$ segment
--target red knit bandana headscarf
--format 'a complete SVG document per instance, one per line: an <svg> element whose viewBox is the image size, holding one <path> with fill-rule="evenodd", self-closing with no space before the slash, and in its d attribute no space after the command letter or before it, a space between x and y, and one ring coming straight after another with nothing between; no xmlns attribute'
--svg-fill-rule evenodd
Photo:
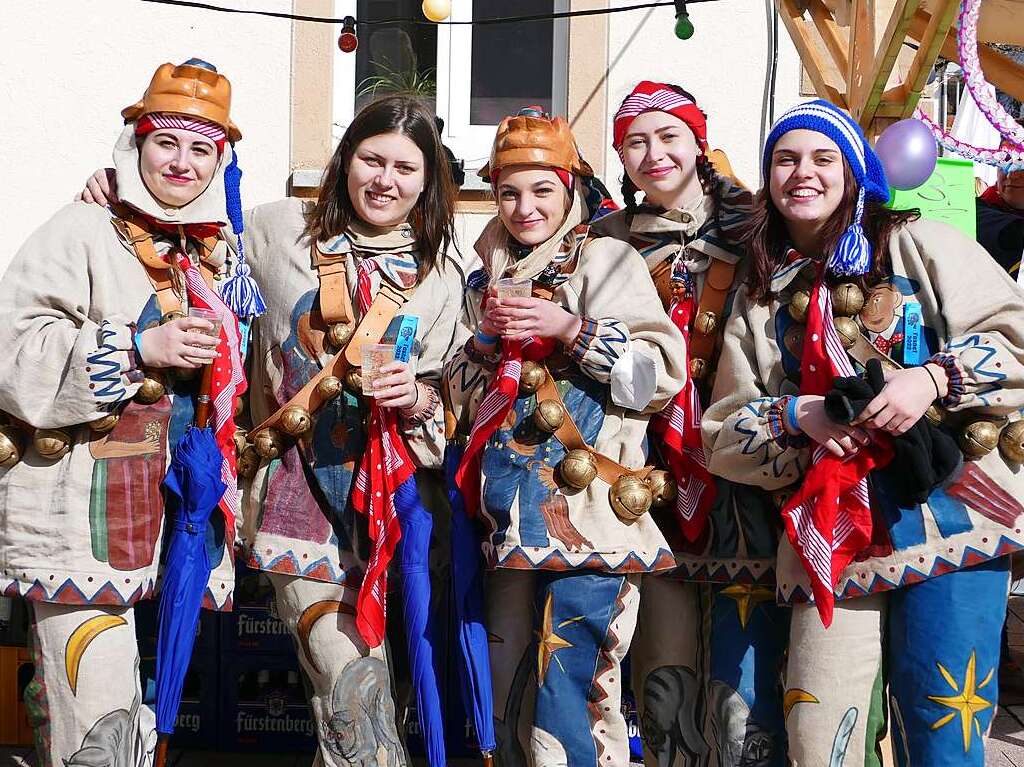
<svg viewBox="0 0 1024 767"><path fill-rule="evenodd" d="M652 111L662 111L677 117L691 129L702 153L707 151L707 136L706 117L690 95L678 92L670 85L642 80L624 100L616 114L613 123L613 148L621 154L622 145L628 130L634 119L641 114Z"/></svg>
<svg viewBox="0 0 1024 767"><path fill-rule="evenodd" d="M218 153L222 155L226 138L226 132L224 128L212 122L180 114L164 112L157 112L144 115L136 122L135 135L140 138L154 131L161 129L178 129L192 131L208 139L216 145Z"/></svg>

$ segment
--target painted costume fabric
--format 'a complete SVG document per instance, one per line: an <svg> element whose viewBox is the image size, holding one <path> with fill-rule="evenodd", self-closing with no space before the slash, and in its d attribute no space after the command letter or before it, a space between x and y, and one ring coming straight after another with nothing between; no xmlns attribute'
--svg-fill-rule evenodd
<svg viewBox="0 0 1024 767"><path fill-rule="evenodd" d="M319 741L318 763L332 767L360 763L400 767L407 759L398 738L384 646L370 649L357 633L354 607L370 550L366 519L352 508L351 498L357 472L367 444L365 402L347 389L312 414L312 431L263 466L244 489L242 533L249 565L269 572L282 613L303 653L302 662L312 685L312 700ZM253 342L250 407L253 424L262 422L302 388L334 353L325 349L326 327L319 313L317 272L311 264L311 243L303 233L307 203L293 198L250 210L245 221L245 247L256 278L263 288L269 309L256 323ZM325 254L345 255L347 282L358 318L359 264L373 260L369 289L374 296L384 280L400 290L416 286L415 293L399 310L383 337L393 343L403 314L419 318L411 360L418 380L436 387L462 311L462 280L460 268L442 253L439 268L419 281L412 228L405 224L385 234L352 227L349 232L316 244ZM444 451L443 410L436 406L421 423L397 417L399 432L417 469L439 469ZM365 727L353 733L349 723L353 716L365 718ZM438 509L423 491L427 509Z"/></svg>
<svg viewBox="0 0 1024 767"><path fill-rule="evenodd" d="M1004 610L1006 579L1000 557L1022 547L1021 480L997 450L978 460L966 462L947 484L933 491L925 504L899 508L888 494L884 474L872 473L869 485L873 530L872 541L842 572L835 590L837 621L821 641L845 641L844 647L870 647L878 660L885 607L890 624L915 624L918 637L931 633L931 640L900 647L905 662L917 664L918 683L933 688L938 698L949 694L959 668L965 675L971 645L982 655L999 643L984 622L969 617L956 583L974 577L980 582L974 599L996 615ZM910 302L920 305L922 362L930 357L948 370L949 394L940 403L949 413L949 425L981 417L1015 417L1024 403L1024 303L1014 282L974 243L944 224L920 220L901 227L889 239L892 277L872 289L857 319L862 332L878 348L902 363L908 340L904 312ZM781 409L798 389L794 375L800 368L801 343L786 306L794 281L808 261L801 258L778 269L771 285L773 297L767 305L752 304L739 294L727 330L713 401L705 415L704 430L713 472L775 492L796 484L808 468L812 449L806 440L790 438L781 427ZM855 754L874 753L874 743L865 733L872 709L873 680L845 687L844 680L882 666L844 658L839 668L836 655L808 638L820 633L806 613L815 614L808 577L787 538L779 546L777 589L780 601L795 604L786 709L799 718L792 708L803 694L845 706L818 735L831 739L839 726L849 726ZM948 708L926 696L910 700L896 686L896 670L886 680L906 726L895 722L909 745L911 764L981 764L981 734L988 722L984 713L970 723L975 738L955 752L959 761L938 761ZM801 734L792 757L805 764L827 763L831 747L789 720L789 730ZM904 609L917 595L945 589L947 597L932 597L935 607ZM889 600L855 598L892 591ZM867 628L852 615L871 613ZM971 574L988 569L996 573L987 579ZM986 681L994 701L995 679ZM843 718L851 706L860 712Z"/></svg>
<svg viewBox="0 0 1024 767"><path fill-rule="evenodd" d="M679 567L673 573L643 577L637 633L630 654L634 693L639 709L647 763L653 765L707 764L713 757L723 767L745 764L784 765L786 752L778 677L788 636L788 610L774 605L774 561L780 529L769 494L757 488L712 476L710 508L692 541L680 530L683 519L675 509L657 509L652 512L671 545ZM734 286L743 278L743 251L739 238L750 211L750 193L723 179L717 185L718 207L708 194L694 208L665 211L641 205L636 212L618 211L594 225L599 233L631 243L653 270L670 260L673 288L698 307L709 267L714 259L737 265ZM695 383L700 407L709 403L710 377ZM730 291L717 330L719 337L733 300ZM652 454L659 455L661 438L651 433Z"/></svg>
<svg viewBox="0 0 1024 767"><path fill-rule="evenodd" d="M628 759L628 739L621 711L621 666L635 627L639 598L638 573L674 566L668 544L648 514L628 525L615 516L608 501L608 486L598 477L586 490L574 492L559 484L555 470L565 451L558 441L531 429L536 396L519 396L483 448L479 512L490 533L482 545L490 567L485 599L494 683L494 705L499 757L504 765L569 765L624 764ZM555 351L546 360L565 404L588 444L629 468L646 464L645 434L648 417L677 392L684 380L684 352L680 333L657 307L657 295L642 261L630 245L608 238L592 239L584 218L582 198L577 195L564 225L548 242L516 254L510 272L552 289L555 302L584 321L573 347ZM446 393L465 432L495 371L494 362L478 355L470 339L446 367ZM502 247L505 229L495 218L476 245L485 264L493 263L494 247ZM471 276L467 303L474 327L487 279L486 273Z"/></svg>

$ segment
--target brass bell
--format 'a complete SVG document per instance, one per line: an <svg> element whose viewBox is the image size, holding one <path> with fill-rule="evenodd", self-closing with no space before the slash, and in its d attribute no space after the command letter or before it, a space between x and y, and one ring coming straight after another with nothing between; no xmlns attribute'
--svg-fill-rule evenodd
<svg viewBox="0 0 1024 767"><path fill-rule="evenodd" d="M275 429L269 428L260 431L253 439L253 444L256 451L260 457L268 460L276 458L284 451L284 440L281 434Z"/></svg>
<svg viewBox="0 0 1024 767"><path fill-rule="evenodd" d="M342 390L342 383L336 376L327 376L319 381L316 385L315 389L318 396L325 400L329 400L338 396Z"/></svg>
<svg viewBox="0 0 1024 767"><path fill-rule="evenodd" d="M106 433L112 431L118 422L120 417L119 414L111 413L95 421L89 423L90 428L95 432L100 433Z"/></svg>
<svg viewBox="0 0 1024 767"><path fill-rule="evenodd" d="M163 397L165 393L165 387L161 381L147 376L142 382L134 397L139 402L143 404L153 404Z"/></svg>
<svg viewBox="0 0 1024 767"><path fill-rule="evenodd" d="M533 413L533 421L536 427L541 431L547 433L553 433L559 429L563 424L565 419L565 412L560 402L553 399L540 401Z"/></svg>
<svg viewBox="0 0 1024 767"><path fill-rule="evenodd" d="M788 306L788 311L793 320L799 323L803 323L806 321L810 300L810 295L807 291L801 290L794 292Z"/></svg>
<svg viewBox="0 0 1024 767"><path fill-rule="evenodd" d="M236 452L236 456L240 456L245 449L248 443L247 431L237 428L233 436L233 440Z"/></svg>
<svg viewBox="0 0 1024 767"><path fill-rule="evenodd" d="M161 325L171 322L175 320L182 319L186 317L185 313L179 310L172 310L167 312L161 317L160 322Z"/></svg>
<svg viewBox="0 0 1024 767"><path fill-rule="evenodd" d="M10 468L20 461L23 451L24 446L22 433L18 428L10 425L0 425L0 468Z"/></svg>
<svg viewBox="0 0 1024 767"><path fill-rule="evenodd" d="M33 438L35 449L40 456L53 460L58 459L68 452L72 440L71 436L67 431L59 429L37 429Z"/></svg>
<svg viewBox="0 0 1024 767"><path fill-rule="evenodd" d="M943 424L945 422L947 413L944 409L934 404L929 406L924 415L932 424L939 425Z"/></svg>
<svg viewBox="0 0 1024 767"><path fill-rule="evenodd" d="M692 358L689 363L689 372L691 377L696 380L700 380L706 375L708 368L708 361L702 358Z"/></svg>
<svg viewBox="0 0 1024 767"><path fill-rule="evenodd" d="M362 387L361 368L350 368L345 374L345 386L352 392L358 394L362 394Z"/></svg>
<svg viewBox="0 0 1024 767"><path fill-rule="evenodd" d="M860 334L859 328L856 321L850 317L846 316L838 316L833 318L834 324L844 349L849 350L856 344Z"/></svg>
<svg viewBox="0 0 1024 767"><path fill-rule="evenodd" d="M245 409L245 401L240 397L238 397L235 402L233 414L236 419L241 416Z"/></svg>
<svg viewBox="0 0 1024 767"><path fill-rule="evenodd" d="M1000 430L998 425L992 421L981 420L968 423L963 429L958 440L962 451L968 459L978 459L984 457L997 447L1000 437Z"/></svg>
<svg viewBox="0 0 1024 767"><path fill-rule="evenodd" d="M834 314L838 316L852 317L857 315L865 305L865 296L860 287L854 283L842 283L833 288L831 292L832 305Z"/></svg>
<svg viewBox="0 0 1024 767"><path fill-rule="evenodd" d="M597 477L597 467L596 462L590 452L581 448L569 450L559 463L559 473L566 484L574 488L582 490L589 486L592 481Z"/></svg>
<svg viewBox="0 0 1024 767"><path fill-rule="evenodd" d="M312 425L311 421L310 414L305 408L294 406L286 408L282 413L280 420L281 429L287 434L294 437L304 434L309 431Z"/></svg>
<svg viewBox="0 0 1024 767"><path fill-rule="evenodd" d="M351 339L354 333L354 325L346 323L335 323L329 327L326 335L329 343L336 348L340 349L346 345Z"/></svg>
<svg viewBox="0 0 1024 767"><path fill-rule="evenodd" d="M519 393L523 396L527 396L536 392L539 387L543 384L546 377L546 373L542 365L532 361L525 361L522 366L519 384Z"/></svg>
<svg viewBox="0 0 1024 767"><path fill-rule="evenodd" d="M631 522L642 516L650 510L653 502L653 497L651 489L646 481L634 475L623 475L618 478L609 489L609 500L613 510L620 519L627 522Z"/></svg>
<svg viewBox="0 0 1024 767"><path fill-rule="evenodd" d="M1007 460L1017 464L1024 464L1024 420L1018 420L1009 424L1002 429L999 440L999 447L1002 454Z"/></svg>
<svg viewBox="0 0 1024 767"><path fill-rule="evenodd" d="M801 359L804 342L805 332L805 328L801 325L791 325L785 332L783 338L783 343L786 349L797 359Z"/></svg>
<svg viewBox="0 0 1024 767"><path fill-rule="evenodd" d="M254 447L247 446L239 453L236 466L238 475L243 478L250 479L254 476L261 462L260 455Z"/></svg>
<svg viewBox="0 0 1024 767"><path fill-rule="evenodd" d="M678 490L676 482L669 472L662 470L654 470L648 476L647 481L651 491L653 499L653 506L660 508L668 506L675 500Z"/></svg>
<svg viewBox="0 0 1024 767"><path fill-rule="evenodd" d="M708 310L703 310L696 315L693 326L696 331L703 335L710 335L716 331L718 319L715 313Z"/></svg>

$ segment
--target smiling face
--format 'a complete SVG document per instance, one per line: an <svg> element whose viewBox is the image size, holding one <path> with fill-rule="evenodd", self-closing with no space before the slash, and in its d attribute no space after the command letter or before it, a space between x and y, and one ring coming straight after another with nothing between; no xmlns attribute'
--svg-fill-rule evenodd
<svg viewBox="0 0 1024 767"><path fill-rule="evenodd" d="M648 202L667 209L680 208L692 203L701 193L700 182L696 172L696 163L700 150L695 136L688 126L676 116L660 111L651 111L637 116L630 125L623 141L621 156L626 173L632 181L644 194Z"/></svg>
<svg viewBox="0 0 1024 767"><path fill-rule="evenodd" d="M146 188L163 206L182 207L197 198L208 186L216 173L219 158L216 146L211 140L195 132L175 128L155 130L145 136L140 148L140 172Z"/></svg>
<svg viewBox="0 0 1024 767"><path fill-rule="evenodd" d="M838 146L826 136L815 131L799 129L787 132L776 142L771 158L768 179L769 193L772 201L785 220L790 235L801 250L813 250L814 246L806 243L813 240L843 201L845 184L844 177L844 160Z"/></svg>
<svg viewBox="0 0 1024 767"><path fill-rule="evenodd" d="M997 177L997 189L1005 202L1010 206L1020 211L1024 211L1024 171L1017 171L1007 174L1000 170Z"/></svg>
<svg viewBox="0 0 1024 767"><path fill-rule="evenodd" d="M426 176L424 154L411 139L400 133L383 133L366 138L355 147L347 166L347 191L356 215L366 223L382 228L393 227L405 222L415 206L424 187Z"/></svg>
<svg viewBox="0 0 1024 767"><path fill-rule="evenodd" d="M497 187L498 214L502 222L513 238L523 245L534 246L544 242L554 235L566 218L570 202L568 191L555 171L542 166L512 166L499 172Z"/></svg>

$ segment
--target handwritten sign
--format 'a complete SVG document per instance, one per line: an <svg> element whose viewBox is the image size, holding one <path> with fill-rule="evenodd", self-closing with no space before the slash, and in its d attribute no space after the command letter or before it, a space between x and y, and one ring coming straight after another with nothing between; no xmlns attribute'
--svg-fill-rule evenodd
<svg viewBox="0 0 1024 767"><path fill-rule="evenodd" d="M924 218L941 221L956 227L973 240L976 236L976 208L973 163L967 160L943 157L938 159L935 170L926 182L916 189L906 191L896 190L889 206L898 209L919 208Z"/></svg>

